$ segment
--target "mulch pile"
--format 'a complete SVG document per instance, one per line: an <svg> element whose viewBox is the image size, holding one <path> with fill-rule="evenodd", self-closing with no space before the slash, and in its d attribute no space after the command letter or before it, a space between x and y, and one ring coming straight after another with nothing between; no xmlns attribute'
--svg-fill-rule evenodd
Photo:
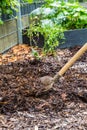
<svg viewBox="0 0 87 130"><path fill-rule="evenodd" d="M10 125L5 126L5 122L2 126L2 128L7 127L5 128L20 130L24 129L26 130L29 128L37 130L37 129L46 130L47 130L48 127L50 130L62 129L62 125L65 129L72 129L70 128L68 123L68 126L63 124L60 126L61 123L58 125L56 122L60 122L59 118L63 121L65 117L64 116L68 114L71 108L77 117L75 118L78 119L77 111L77 107L79 111L84 109L85 113L87 114L87 51L66 73L65 73L63 77L61 77L59 81L54 84L53 88L49 91L45 93L41 93L40 95L37 94L39 90L43 87L39 80L40 77L48 75L53 77L63 66L77 51L80 47L78 47L67 49L58 49L55 56L50 55L48 56L43 57L40 49L38 49L39 54L41 55L41 59L35 59L32 55L31 51L31 47L28 46L23 44L24 45L18 45L12 48L6 53L2 55L0 55L0 112L3 116L3 114L11 116L14 115L14 116L10 118L11 123L20 120L20 115L22 118L22 124L18 123L21 127L26 117L28 121L32 121L28 125L28 122L24 128L20 127L17 125L13 125L13 127ZM37 119L36 116L31 114L31 115L28 113L36 113L37 115ZM53 120L57 120L54 122L55 125L51 125L51 123L53 124ZM42 113L46 114L42 117ZM58 113L62 116L56 117L59 114ZM87 115L85 116L85 120L87 119ZM86 129L87 125L83 127ZM38 126L38 122L39 124L39 128L37 128ZM67 122L71 121L69 119ZM36 126L33 128L34 124ZM69 117L70 119L70 115L68 115ZM45 124L49 124L48 126ZM33 118L33 121L32 120L31 118ZM1 124L3 124L2 121ZM19 117L18 115L19 112ZM47 122L44 121L46 120Z"/></svg>

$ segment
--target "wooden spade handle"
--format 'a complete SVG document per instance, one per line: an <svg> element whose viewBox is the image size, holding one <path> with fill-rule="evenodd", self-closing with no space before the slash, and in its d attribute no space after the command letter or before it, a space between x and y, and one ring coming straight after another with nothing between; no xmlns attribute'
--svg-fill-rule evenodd
<svg viewBox="0 0 87 130"><path fill-rule="evenodd" d="M76 60L78 60L82 54L86 51L87 51L87 43L85 43L79 51L67 62L64 66L58 73L59 76L61 76L74 64Z"/></svg>

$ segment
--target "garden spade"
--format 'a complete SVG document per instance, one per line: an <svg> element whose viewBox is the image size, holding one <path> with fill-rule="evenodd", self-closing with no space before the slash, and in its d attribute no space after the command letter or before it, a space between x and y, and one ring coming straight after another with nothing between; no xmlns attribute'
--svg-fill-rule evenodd
<svg viewBox="0 0 87 130"><path fill-rule="evenodd" d="M51 89L52 88L54 83L59 80L59 78L63 76L63 75L75 62L75 61L79 59L82 54L86 51L87 51L87 43L85 43L81 48L78 52L77 50L77 53L64 65L62 69L60 69L60 71L56 73L56 74L53 78L49 76L45 76L40 78L41 83L43 84L45 88L44 89L43 91L45 92Z"/></svg>

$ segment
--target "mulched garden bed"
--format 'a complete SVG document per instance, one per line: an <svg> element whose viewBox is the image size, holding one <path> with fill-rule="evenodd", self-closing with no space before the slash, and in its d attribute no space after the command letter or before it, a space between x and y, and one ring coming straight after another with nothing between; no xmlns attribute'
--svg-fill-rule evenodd
<svg viewBox="0 0 87 130"><path fill-rule="evenodd" d="M31 47L28 46L23 44L24 45L18 45L12 48L6 53L2 55L0 55L0 130L14 130L49 130L86 130L87 128L87 52L65 73L63 77L61 77L59 81L54 84L53 88L49 91L45 93L41 93L41 95L37 95L38 91L43 87L39 80L40 77L48 75L53 77L73 55L77 52L80 47L78 47L67 49L57 49L56 53L58 53L54 56L50 55L45 57L43 55L40 60L35 59L32 55L31 52ZM38 52L42 55L41 51L42 50L38 49Z"/></svg>

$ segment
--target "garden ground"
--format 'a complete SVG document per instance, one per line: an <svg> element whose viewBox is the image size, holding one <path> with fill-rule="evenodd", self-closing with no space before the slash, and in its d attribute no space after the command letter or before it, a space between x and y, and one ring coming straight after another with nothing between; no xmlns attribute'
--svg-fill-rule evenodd
<svg viewBox="0 0 87 130"><path fill-rule="evenodd" d="M18 45L12 48L6 53L2 55L0 55L0 130L86 130L87 128L87 52L69 69L59 81L55 83L53 87L49 92L45 93L41 93L41 95L37 95L38 91L43 87L39 80L39 78L43 76L48 75L53 77L56 73L56 72L60 70L63 66L77 51L80 47L71 48L67 49L57 49L56 51L56 55L54 56L51 55L47 56L42 56L41 50L39 48L38 51L41 55L41 59L36 60L32 55L31 52L31 47L23 44L22 45Z"/></svg>

